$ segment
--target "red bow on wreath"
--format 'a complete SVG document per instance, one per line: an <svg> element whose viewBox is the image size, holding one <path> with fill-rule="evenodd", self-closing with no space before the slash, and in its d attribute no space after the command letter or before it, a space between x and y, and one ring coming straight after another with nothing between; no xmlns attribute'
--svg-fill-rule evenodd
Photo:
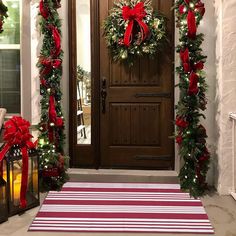
<svg viewBox="0 0 236 236"><path fill-rule="evenodd" d="M21 181L20 202L20 207L25 208L27 204L26 199L26 194L28 182L28 149L34 148L35 146L31 141L32 136L29 132L30 123L22 118L23 117L18 117L14 116L14 117L7 121L5 124L4 140L6 143L4 147L0 153L0 164L6 154L13 145L19 145L21 149L22 155L22 177Z"/></svg>
<svg viewBox="0 0 236 236"><path fill-rule="evenodd" d="M133 9L132 9L128 6L123 6L122 11L122 15L124 20L129 21L124 37L124 45L128 47L129 47L132 41L132 34L134 23L134 21L136 21L140 27L142 39L142 42L147 38L150 32L149 28L148 28L147 24L142 21L145 16L146 16L146 12L144 8L144 3L143 2L137 3Z"/></svg>

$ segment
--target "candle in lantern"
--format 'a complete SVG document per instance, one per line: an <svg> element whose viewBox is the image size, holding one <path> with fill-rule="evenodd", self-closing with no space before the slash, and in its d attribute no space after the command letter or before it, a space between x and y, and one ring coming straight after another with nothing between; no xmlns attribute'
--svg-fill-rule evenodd
<svg viewBox="0 0 236 236"><path fill-rule="evenodd" d="M33 187L36 191L37 193L38 189L38 170L33 170Z"/></svg>
<svg viewBox="0 0 236 236"><path fill-rule="evenodd" d="M16 177L16 180L15 178L13 188L14 194L14 202L17 203L19 202L20 197L21 183L21 179L22 175L20 174L19 173Z"/></svg>

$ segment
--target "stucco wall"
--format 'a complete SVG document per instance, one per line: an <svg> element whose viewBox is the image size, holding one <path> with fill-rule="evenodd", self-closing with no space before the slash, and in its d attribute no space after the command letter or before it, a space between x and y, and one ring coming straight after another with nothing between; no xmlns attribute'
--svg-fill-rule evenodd
<svg viewBox="0 0 236 236"><path fill-rule="evenodd" d="M209 86L208 97L209 102L208 107L206 114L207 120L204 122L208 132L209 138L208 137L209 149L211 150L213 158L208 178L210 184L213 184L216 178L215 167L217 164L215 156L216 144L216 140L215 105L215 36L215 24L216 20L214 16L214 5L212 1L205 0L206 8L206 14L202 23L199 29L205 34L205 41L203 45L204 50L208 58L205 68L207 74L207 78ZM39 80L37 79L38 71L35 65L37 61L37 55L39 55L39 51L38 42L40 37L35 26L37 19L37 8L38 0L31 1L31 39L32 37L31 46L31 68L32 70L31 75L33 81L31 86L32 102L32 121L35 125L39 120L39 114L40 110L38 105L39 103ZM69 105L69 63L68 56L69 58L68 37L68 22L67 18L68 12L68 0L61 0L62 7L60 13L62 20L63 25L62 29L63 35L62 42L65 53L64 55L62 87L64 95L63 102L63 106L65 113L66 122L67 126L66 131L68 138L68 127ZM66 150L68 150L68 141ZM176 62L178 61L176 58Z"/></svg>
<svg viewBox="0 0 236 236"><path fill-rule="evenodd" d="M236 26L235 28L236 17L235 13L236 9L236 0L216 0L215 5L217 20L217 28L216 33L217 37L216 46L217 70L217 101L218 105L216 118L218 131L217 150L217 154L219 163L218 168L218 183L217 185L219 193L224 194L228 194L232 189L232 151L232 123L229 119L229 112L236 112Z"/></svg>
<svg viewBox="0 0 236 236"><path fill-rule="evenodd" d="M205 66L206 78L208 86L209 86L207 94L208 103L206 113L205 111L206 120L202 122L206 128L208 136L208 147L211 153L211 161L210 168L208 176L208 183L214 186L215 181L217 162L215 150L216 150L216 132L215 125L216 127L215 116L215 111L216 107L215 96L216 92L215 88L216 82L215 53L215 38L216 40L215 32L216 22L215 15L215 11L213 1L205 0L204 1L206 9L206 12L199 28L199 32L205 34L205 39L202 46L204 53L207 57L207 60Z"/></svg>

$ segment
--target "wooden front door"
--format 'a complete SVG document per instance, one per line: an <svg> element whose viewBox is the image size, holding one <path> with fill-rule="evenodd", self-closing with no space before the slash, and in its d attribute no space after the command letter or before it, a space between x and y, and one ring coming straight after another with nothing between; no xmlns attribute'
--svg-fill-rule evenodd
<svg viewBox="0 0 236 236"><path fill-rule="evenodd" d="M153 2L153 7L163 13L168 17L168 29L170 36L170 45L154 60L144 58L136 62L134 66L130 68L126 65L112 63L101 31L100 36L100 89L106 90L107 96L105 101L101 99L100 120L100 148L101 152L100 165L104 168L154 169L174 169L174 147L173 140L169 138L173 133L173 121L174 113L173 98L174 94L173 67L173 49L174 20L171 8L173 4L173 0L159 0ZM114 0L103 0L99 1L100 17L100 25L107 16L109 10L113 5Z"/></svg>
<svg viewBox="0 0 236 236"><path fill-rule="evenodd" d="M174 126L174 37L174 14L171 8L174 2L173 0L153 0L153 7L157 10L161 11L168 19L168 30L170 43L153 61L147 58L137 61L131 69L126 65L115 64L111 62L101 27L102 22L107 16L110 8L112 8L114 0L90 0L91 8L90 12L91 16L91 78L92 82L91 131L91 143L88 145L78 143L78 136L77 129L78 125L77 116L78 109L77 98L77 70L78 62L77 47L76 43L80 36L76 32L78 29L76 19L76 6L82 0L69 0L69 10L70 74L70 145L71 167L94 168L115 168L138 169L151 169L170 170L174 169L174 140L168 137L173 136ZM102 91L108 93L105 101L101 95Z"/></svg>

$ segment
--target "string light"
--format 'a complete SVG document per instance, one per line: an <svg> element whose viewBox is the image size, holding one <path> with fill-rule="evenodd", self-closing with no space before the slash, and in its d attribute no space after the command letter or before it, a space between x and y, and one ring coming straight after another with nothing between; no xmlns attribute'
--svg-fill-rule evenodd
<svg viewBox="0 0 236 236"><path fill-rule="evenodd" d="M191 2L189 5L189 7L193 9L195 7L194 3Z"/></svg>

